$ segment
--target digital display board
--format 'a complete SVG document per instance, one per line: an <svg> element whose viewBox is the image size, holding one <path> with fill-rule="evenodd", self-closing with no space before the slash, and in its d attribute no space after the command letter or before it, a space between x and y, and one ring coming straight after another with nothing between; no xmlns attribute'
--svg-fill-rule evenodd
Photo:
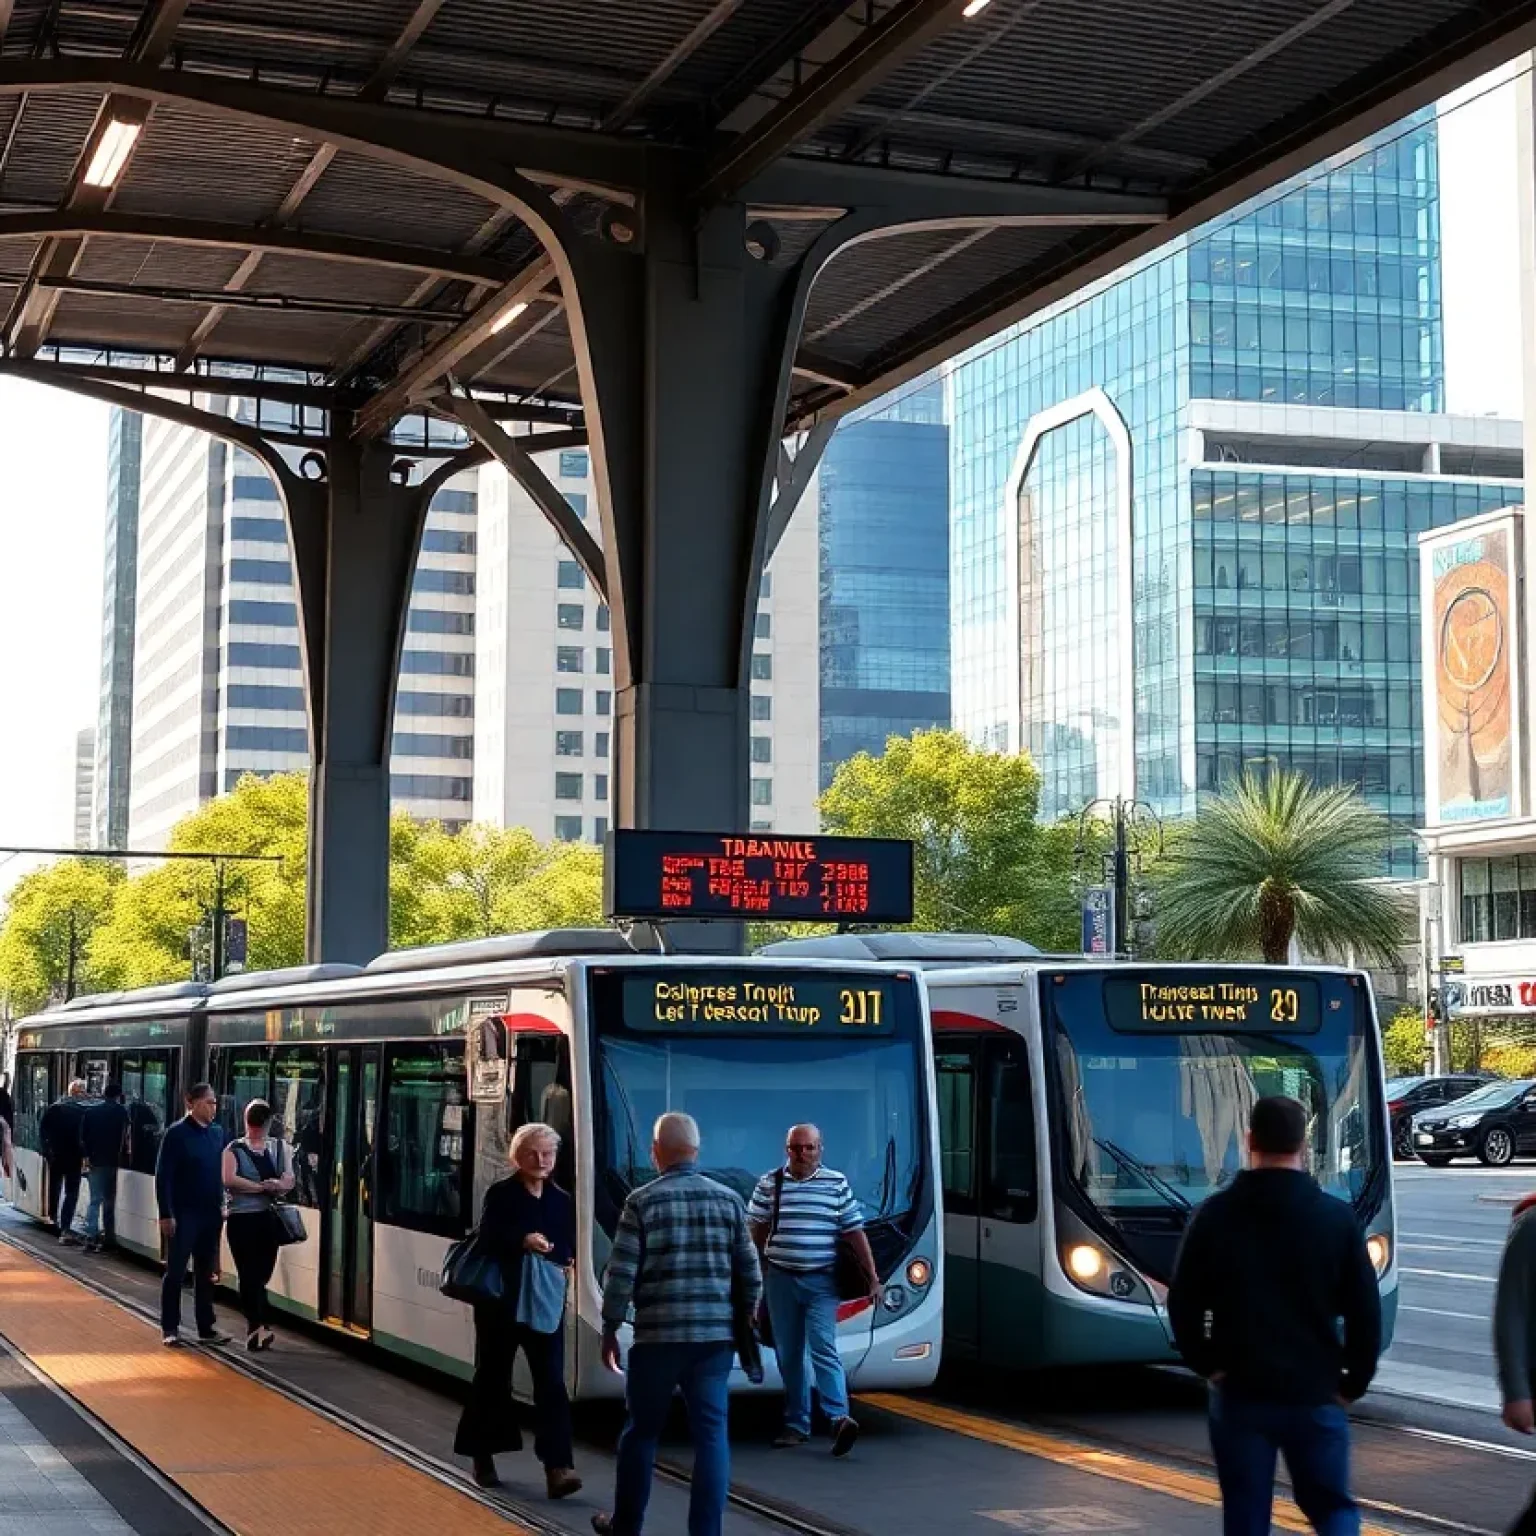
<svg viewBox="0 0 1536 1536"><path fill-rule="evenodd" d="M1112 1028L1125 1032L1213 1032L1314 1033L1321 1025L1320 989L1314 977L1228 970L1208 973L1192 968L1173 971L1145 971L1103 977L1104 1014Z"/></svg>
<svg viewBox="0 0 1536 1536"><path fill-rule="evenodd" d="M904 924L913 918L913 853L910 841L838 837L800 837L621 830L608 833L605 851L605 914L610 917L646 919L722 919L822 921L831 923Z"/></svg>
<svg viewBox="0 0 1536 1536"><path fill-rule="evenodd" d="M623 1026L639 1032L742 1034L890 1034L894 1031L898 980L874 974L843 976L832 973L786 975L764 970L745 974L724 969L616 971L594 978L604 987L617 984Z"/></svg>

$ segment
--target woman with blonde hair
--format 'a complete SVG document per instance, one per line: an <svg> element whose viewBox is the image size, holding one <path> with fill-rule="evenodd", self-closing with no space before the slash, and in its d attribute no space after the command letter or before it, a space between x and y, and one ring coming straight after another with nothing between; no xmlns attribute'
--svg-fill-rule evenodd
<svg viewBox="0 0 1536 1536"><path fill-rule="evenodd" d="M574 1471L569 1402L565 1384L563 1315L565 1276L575 1259L575 1208L571 1196L551 1181L560 1142L558 1133L545 1123L523 1125L512 1137L508 1156L514 1172L487 1190L478 1232L481 1252L500 1261L505 1291L499 1305L475 1307L476 1363L471 1392L458 1426L454 1452L472 1458L475 1481L484 1488L499 1484L494 1455L522 1449L512 1398L512 1371L518 1349L525 1352L533 1382L536 1423L535 1454L545 1468L548 1496L561 1499L580 1490L581 1482Z"/></svg>

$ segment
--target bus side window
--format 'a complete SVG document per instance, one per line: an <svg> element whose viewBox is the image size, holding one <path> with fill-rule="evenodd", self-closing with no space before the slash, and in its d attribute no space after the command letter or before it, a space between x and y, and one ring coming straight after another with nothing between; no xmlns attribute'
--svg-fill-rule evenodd
<svg viewBox="0 0 1536 1536"><path fill-rule="evenodd" d="M976 1047L971 1045L960 1049L943 1049L935 1057L942 1189L945 1211L959 1215L973 1215L976 1209L975 1171L976 1123Z"/></svg>
<svg viewBox="0 0 1536 1536"><path fill-rule="evenodd" d="M1022 1223L1034 1221L1038 1207L1037 1168L1035 1141L1035 1119L1026 1047L1019 1041L992 1044L987 1051L987 1091L988 1107L987 1164L983 1195L984 1214L992 1219Z"/></svg>
<svg viewBox="0 0 1536 1536"><path fill-rule="evenodd" d="M15 1101L17 1125L12 1129L16 1144L35 1151L40 1150L39 1126L42 1114L51 1101L50 1056L40 1053L22 1057L17 1071Z"/></svg>
<svg viewBox="0 0 1536 1536"><path fill-rule="evenodd" d="M387 1077L382 1133L375 1141L378 1184L375 1218L379 1223L456 1239L466 1231L465 1142L473 1133L473 1112L468 1102L463 1045L423 1043L389 1047L387 1055Z"/></svg>
<svg viewBox="0 0 1536 1536"><path fill-rule="evenodd" d="M253 1100L257 1098L272 1103L268 1050L264 1047L242 1046L226 1050L223 1054L221 1081L215 1080L214 1086L218 1095L220 1122L228 1139L234 1139L244 1134L244 1109Z"/></svg>
<svg viewBox="0 0 1536 1536"><path fill-rule="evenodd" d="M298 1204L313 1207L320 1206L320 1169L324 1151L323 1119L324 1097L324 1067L320 1053L311 1047L285 1047L274 1052L272 1105L279 1135L289 1145L294 1161L295 1186L292 1198Z"/></svg>
<svg viewBox="0 0 1536 1536"><path fill-rule="evenodd" d="M170 1095L175 1087L172 1077L172 1052L160 1050L124 1056L122 1060L123 1083L129 1114L130 1159L132 1171L152 1175L156 1166L161 1135L168 1116Z"/></svg>
<svg viewBox="0 0 1536 1536"><path fill-rule="evenodd" d="M523 1033L514 1036L514 1065L508 1135L527 1123L547 1123L561 1138L554 1174L554 1181L568 1192L574 1191L574 1126L568 1039L562 1034Z"/></svg>

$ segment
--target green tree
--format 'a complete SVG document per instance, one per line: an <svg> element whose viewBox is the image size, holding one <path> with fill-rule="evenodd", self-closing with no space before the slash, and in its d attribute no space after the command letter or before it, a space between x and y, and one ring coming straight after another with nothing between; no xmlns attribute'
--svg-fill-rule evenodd
<svg viewBox="0 0 1536 1536"><path fill-rule="evenodd" d="M1388 1075L1406 1076L1417 1075L1423 1072L1428 1050L1425 1023L1422 1013L1413 1008L1401 1008L1392 1016L1382 1033L1383 1052Z"/></svg>
<svg viewBox="0 0 1536 1536"><path fill-rule="evenodd" d="M25 876L12 888L0 937L0 992L8 993L14 1014L30 1013L65 995L72 981L76 994L116 985L113 975L104 971L95 958L93 939L110 919L126 878L121 865L109 859L64 859Z"/></svg>
<svg viewBox="0 0 1536 1536"><path fill-rule="evenodd" d="M1361 959L1391 964L1407 933L1407 913L1400 895L1376 881L1390 839L1386 820L1349 787L1318 788L1296 773L1273 773L1263 777L1250 776L1202 808L1172 854L1159 893L1157 913L1158 952L1163 957L1213 960L1261 957L1268 963L1285 963L1293 936L1311 953L1343 957L1353 950Z"/></svg>
<svg viewBox="0 0 1536 1536"><path fill-rule="evenodd" d="M890 738L881 757L860 753L841 764L820 802L824 827L831 833L911 839L915 846L915 926L921 930L982 932L1026 938L1046 949L1077 948L1077 905L1072 878L1075 822L1042 827L1037 821L1041 775L1027 754L1002 754L977 749L956 731L936 730Z"/></svg>

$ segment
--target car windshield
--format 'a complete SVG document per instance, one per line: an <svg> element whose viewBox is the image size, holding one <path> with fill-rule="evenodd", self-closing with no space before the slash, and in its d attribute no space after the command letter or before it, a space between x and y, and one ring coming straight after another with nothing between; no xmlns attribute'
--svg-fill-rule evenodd
<svg viewBox="0 0 1536 1536"><path fill-rule="evenodd" d="M1148 1012L1146 1026L1135 1011L1142 977L1154 977L1153 987L1188 986L1184 971L1107 974L1086 971L1042 979L1047 1017L1054 1017L1054 1073L1064 1133L1060 1154L1065 1177L1110 1221L1179 1229L1193 1206L1229 1183L1243 1166L1248 1115L1259 1097L1282 1094L1299 1100L1308 1112L1307 1165L1325 1190L1343 1199L1361 1200L1377 1157L1369 1107L1375 1098L1374 1053L1369 1049L1368 1006L1346 977L1330 975L1300 982L1302 1003L1292 1007L1298 992L1287 989L1278 1011L1272 1014L1268 989L1274 973L1237 973L1256 978L1252 1001L1235 1012L1229 1004L1212 1004L1209 1023L1200 1012Z"/></svg>
<svg viewBox="0 0 1536 1536"><path fill-rule="evenodd" d="M1389 1100L1404 1096L1428 1080L1422 1077L1414 1076L1389 1079L1386 1083L1385 1088L1386 1095Z"/></svg>
<svg viewBox="0 0 1536 1536"><path fill-rule="evenodd" d="M1457 1100L1451 1105L1441 1106L1446 1109L1453 1108L1458 1112L1498 1108L1503 1107L1511 1103L1533 1085L1532 1081L1501 1082L1485 1085Z"/></svg>
<svg viewBox="0 0 1536 1536"><path fill-rule="evenodd" d="M675 1033L626 1026L626 1016L595 988L596 1054L597 1217L610 1235L627 1192L656 1176L649 1159L654 1120L668 1110L691 1114L701 1127L701 1170L748 1199L760 1176L784 1162L786 1132L794 1123L811 1122L821 1130L826 1164L846 1174L868 1220L899 1218L912 1210L922 1186L926 1129L921 1107L920 1035L916 992L887 1033Z"/></svg>

